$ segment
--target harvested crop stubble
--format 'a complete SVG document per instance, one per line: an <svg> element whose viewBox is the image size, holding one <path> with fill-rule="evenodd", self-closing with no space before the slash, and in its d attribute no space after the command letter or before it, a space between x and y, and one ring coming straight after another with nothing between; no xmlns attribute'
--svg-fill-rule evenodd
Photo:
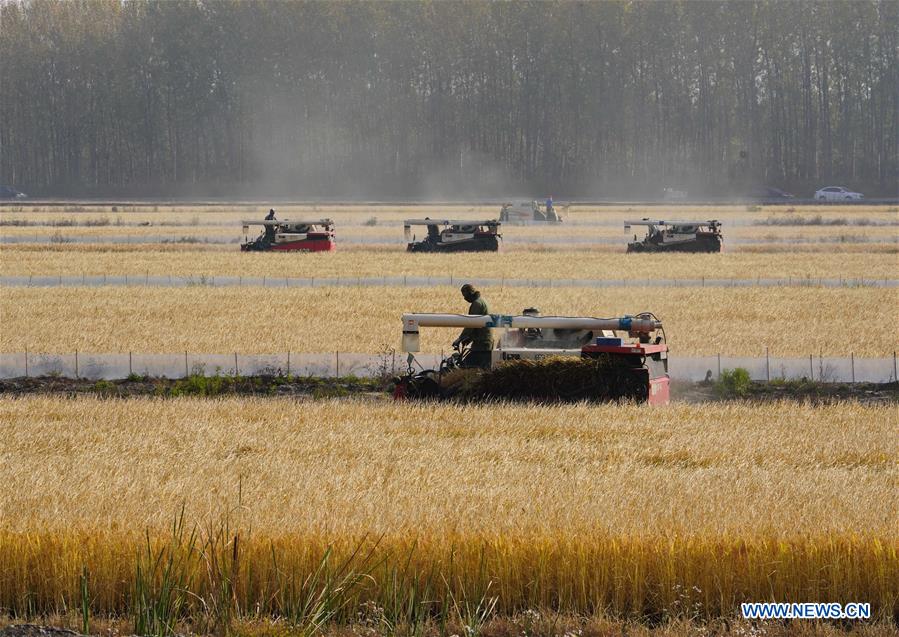
<svg viewBox="0 0 899 637"><path fill-rule="evenodd" d="M16 250L36 252L70 249L84 253L97 253L154 252L171 250L173 246L185 246L188 251L242 254L235 243L226 243L193 237L179 237L169 241L155 242L92 242L70 241L63 235L58 240L49 238L38 242L25 242L12 244ZM895 259L899 251L899 244L894 241L878 243L848 241L844 242L805 242L797 244L782 241L766 242L743 244L726 249L727 254L794 254L798 257L811 254L862 255L883 254ZM549 255L568 254L578 258L596 258L616 254L624 256L626 252L626 244L596 243L583 243L571 245L561 241L545 242L536 241L532 242L508 243L502 247L502 254L520 254L524 256L544 253ZM341 243L339 253L389 253L396 261L401 259L400 254L407 254L404 243L372 241L363 243ZM288 258L305 256L309 253L285 252ZM578 271L566 270L573 273Z"/></svg>
<svg viewBox="0 0 899 637"><path fill-rule="evenodd" d="M4 288L0 297L0 313L5 328L0 333L0 352L68 352L223 353L310 352L376 352L399 345L402 312L465 312L467 308L455 287L416 288L386 287L340 288L215 288L200 286L176 289L132 287ZM554 288L484 288L492 312L513 314L536 304L544 315L590 316L618 316L652 310L664 321L673 355L759 355L767 347L774 356L806 356L811 353L835 356L886 356L895 349L899 334L895 318L899 288L622 288L594 289ZM439 352L456 336L451 330L431 329L422 331L422 351ZM866 329L857 329L862 319Z"/></svg>
<svg viewBox="0 0 899 637"><path fill-rule="evenodd" d="M862 255L883 254L896 262L899 251L899 246L893 241L886 243L849 242L829 242L792 244L782 242L778 243L759 243L747 244L736 247L733 251L742 254L748 253L753 254L763 254L774 255L786 253L791 253L799 255L820 254L830 254L843 256L852 255Z"/></svg>
<svg viewBox="0 0 899 637"><path fill-rule="evenodd" d="M186 226L158 225L143 226L123 225L89 226L81 225L72 226L32 225L8 226L2 228L2 235L9 237L37 237L49 241L51 237L60 236L67 238L94 238L98 243L122 236L132 238L147 237L147 242L159 242L158 237L166 237L172 240L187 235L201 240L232 241L236 243L244 237L239 225L201 224ZM798 228L793 226L772 224L763 226L745 225L725 228L724 235L726 245L737 245L740 240L780 242L849 242L895 243L899 234L899 228L892 226L815 225ZM568 224L550 226L524 226L503 228L502 233L505 238L519 244L524 241L535 243L568 241L572 243L583 242L591 239L609 241L625 246L629 238L622 235L620 226L591 226ZM385 242L405 243L402 227L398 222L383 222L376 226L341 224L337 230L339 243L381 240ZM252 239L260 234L259 227L252 227L246 236ZM415 234L419 238L424 237L425 231L422 226ZM642 228L638 228L636 234L639 239L643 236Z"/></svg>
<svg viewBox="0 0 899 637"><path fill-rule="evenodd" d="M722 404L651 409L635 406L452 406L242 399L109 400L34 397L0 400L0 453L11 460L0 466L0 606L18 610L27 600L40 610L77 603L79 574L88 566L96 611L107 612L128 603L135 548L145 527L158 543L183 503L192 518L215 524L218 514L240 501L229 528L241 537L235 585L243 608L278 614L276 568L307 575L330 542L338 564L365 536L382 538L375 553L387 563L374 571L365 595L384 607L393 591L388 583L408 564L407 576L458 596L496 594L501 612L538 608L644 616L662 614L686 590L700 617L732 612L745 599L866 600L883 616L895 611L897 563L895 411L892 407ZM199 556L193 567L200 583L209 575Z"/></svg>
<svg viewBox="0 0 899 637"><path fill-rule="evenodd" d="M233 240L236 244L243 236L239 228L213 225L191 226L158 226L140 227L111 225L113 226L89 227L81 226L67 227L45 226L19 226L2 228L2 234L7 237L33 236L47 240L56 234L68 238L94 238L98 242L109 241L108 237L149 237L146 242L160 242L156 237L165 237L169 240L176 240L185 236L194 237L198 239L214 239L218 241L228 241ZM254 238L259 233L253 233L250 237Z"/></svg>
<svg viewBox="0 0 899 637"><path fill-rule="evenodd" d="M876 226L830 225L818 225L799 227L784 225L771 225L769 226L747 226L730 229L725 235L725 244L729 238L734 238L758 241L773 240L788 242L840 241L845 242L862 241L866 240L875 243L896 243L899 238L899 227L895 226L880 227ZM771 232L776 228L778 232Z"/></svg>
<svg viewBox="0 0 899 637"><path fill-rule="evenodd" d="M872 253L874 246L867 246L863 254L833 253L837 246L831 246L826 253L798 253L787 251L773 255L738 253L712 254L629 255L565 250L550 252L505 251L502 255L479 253L455 254L401 254L368 248L348 252L344 246L333 254L265 254L237 252L233 246L181 246L174 244L155 248L120 245L105 247L68 244L64 246L4 246L0 253L0 273L7 276L52 275L74 276L107 275L289 277L313 278L402 276L417 277L433 276L462 278L614 279L679 280L709 278L862 278L867 280L898 277L899 257L894 253Z"/></svg>

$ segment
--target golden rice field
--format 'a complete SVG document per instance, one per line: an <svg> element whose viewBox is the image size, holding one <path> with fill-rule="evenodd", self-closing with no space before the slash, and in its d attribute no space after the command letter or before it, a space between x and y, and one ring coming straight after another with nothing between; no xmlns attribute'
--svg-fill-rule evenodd
<svg viewBox="0 0 899 637"><path fill-rule="evenodd" d="M184 240L176 239L168 243L122 242L109 242L59 243L48 241L7 244L3 247L12 252L71 252L97 254L112 253L119 254L149 252L196 254L220 253L239 254L238 243L216 243L204 240L194 240L189 237ZM888 256L895 260L899 254L899 247L894 243L847 242L831 243L805 243L797 245L786 242L743 244L734 249L726 249L725 253L732 255L754 254L767 256L774 259L781 255L793 254L799 256L828 254L849 257L853 255ZM500 258L521 253L523 257L542 254L556 254L558 259L575 258L605 257L626 254L624 245L597 244L583 243L573 246L560 242L550 243L520 243L504 246L499 253ZM409 256L402 243L343 243L338 249L339 253L359 254L386 253L397 259ZM316 256L294 252L292 256Z"/></svg>
<svg viewBox="0 0 899 637"><path fill-rule="evenodd" d="M896 526L897 414L894 407L839 404L823 407L782 403L675 405L663 410L631 406L426 406L360 401L300 403L281 399L134 399L32 397L0 400L0 559L0 608L49 612L78 607L82 572L88 569L93 612L126 612L134 603L136 570L145 529L155 549L180 555L193 609L213 609L225 582L227 608L237 613L285 615L303 598L298 584L313 573L329 545L334 562L370 575L352 592L340 616L352 620L367 599L388 613L427 601L428 613L451 604L471 610L493 596L498 614L534 609L640 618L731 616L744 600L867 601L882 620L897 612L899 530ZM166 539L182 505L189 525L199 522L201 550L189 552L186 540Z"/></svg>
<svg viewBox="0 0 899 637"><path fill-rule="evenodd" d="M752 254L747 252L716 254L625 255L587 251L476 253L458 255L414 254L372 249L333 252L325 254L269 253L241 253L233 246L223 250L201 250L192 245L145 249L135 246L91 246L70 244L63 246L32 246L8 245L0 249L0 275L9 276L49 275L88 276L108 275L197 277L202 276L323 278L352 277L441 276L519 279L626 279L773 278L794 278L894 279L899 275L899 254L886 252L845 253L841 252Z"/></svg>
<svg viewBox="0 0 899 637"><path fill-rule="evenodd" d="M207 287L170 288L131 286L127 287L6 287L0 297L0 314L4 328L0 333L0 351L62 353L77 350L84 352L204 353L327 352L376 352L399 345L403 312L464 312L468 309L456 288L348 287L313 288ZM899 288L798 288L794 287L694 288L484 288L492 313L515 313L536 304L544 315L617 316L651 310L663 320L674 355L763 355L767 346L772 356L889 356L897 347L899 335L895 309L899 306ZM456 334L449 330L422 330L422 351L446 351Z"/></svg>

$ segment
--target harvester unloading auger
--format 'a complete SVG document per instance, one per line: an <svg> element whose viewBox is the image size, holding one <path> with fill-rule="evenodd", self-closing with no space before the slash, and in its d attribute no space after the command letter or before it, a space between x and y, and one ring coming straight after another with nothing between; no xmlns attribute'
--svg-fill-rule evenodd
<svg viewBox="0 0 899 637"><path fill-rule="evenodd" d="M413 313L403 315L403 351L408 352L408 369L405 375L396 379L395 399L447 399L470 400L509 399L555 402L572 400L607 401L629 400L653 404L667 404L669 399L668 350L661 321L650 313L614 318L540 316L536 309L530 308L521 315L469 315ZM442 361L438 369L414 370L414 353L419 351L419 332L421 327L492 328L503 333L492 351L490 369L473 369L466 365L466 350L460 349Z"/></svg>

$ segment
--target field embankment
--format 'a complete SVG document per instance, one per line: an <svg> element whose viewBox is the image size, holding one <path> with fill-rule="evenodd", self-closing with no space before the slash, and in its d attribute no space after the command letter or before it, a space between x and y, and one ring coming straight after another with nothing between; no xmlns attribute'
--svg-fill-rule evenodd
<svg viewBox="0 0 899 637"><path fill-rule="evenodd" d="M17 397L44 395L74 397L128 398L151 397L176 398L194 396L213 398L241 396L308 399L339 398L364 398L377 401L392 400L393 383L388 366L380 377L360 378L355 376L339 377L325 377L282 375L233 376L216 374L206 376L192 375L182 379L133 375L127 378L108 381L58 376L23 377L0 380L0 397ZM743 400L750 403L793 401L822 405L851 401L867 404L899 404L899 383L847 383L801 380L785 381L780 379L772 381L748 381L745 387L734 388L723 383L674 381L671 390L672 400L696 404L728 400ZM579 402L575 399L542 401L546 404Z"/></svg>

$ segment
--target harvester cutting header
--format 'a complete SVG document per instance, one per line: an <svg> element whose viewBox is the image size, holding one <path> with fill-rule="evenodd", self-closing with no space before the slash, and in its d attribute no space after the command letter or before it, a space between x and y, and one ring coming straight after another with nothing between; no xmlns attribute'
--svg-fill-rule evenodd
<svg viewBox="0 0 899 637"><path fill-rule="evenodd" d="M409 353L409 372L397 380L395 398L456 398L479 399L515 398L534 400L631 400L653 404L667 404L669 400L668 349L661 321L650 313L614 318L540 316L537 308L528 308L522 315L471 315L412 313L402 315L403 338L402 349ZM439 369L413 373L414 353L419 351L419 333L421 327L442 327L504 330L491 354L487 369L471 369L482 365L467 364L468 353L462 348L441 362Z"/></svg>
<svg viewBox="0 0 899 637"><path fill-rule="evenodd" d="M494 219L490 220L437 220L427 218L421 219L408 219L404 221L404 231L408 252L455 252L498 251L501 237L499 233L501 222ZM419 242L412 234L412 226L427 226L427 236Z"/></svg>

